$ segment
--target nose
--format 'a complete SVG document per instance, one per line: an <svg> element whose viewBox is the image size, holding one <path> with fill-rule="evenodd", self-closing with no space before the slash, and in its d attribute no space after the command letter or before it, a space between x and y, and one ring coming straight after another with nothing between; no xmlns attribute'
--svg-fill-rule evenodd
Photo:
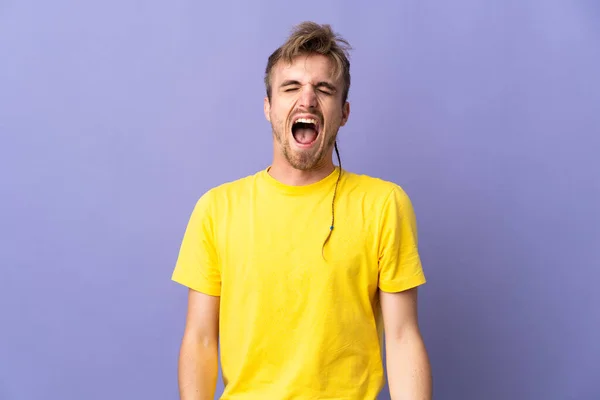
<svg viewBox="0 0 600 400"><path fill-rule="evenodd" d="M310 85L305 85L302 89L300 94L299 105L306 108L312 108L316 107L317 103L317 99L316 94L314 88Z"/></svg>

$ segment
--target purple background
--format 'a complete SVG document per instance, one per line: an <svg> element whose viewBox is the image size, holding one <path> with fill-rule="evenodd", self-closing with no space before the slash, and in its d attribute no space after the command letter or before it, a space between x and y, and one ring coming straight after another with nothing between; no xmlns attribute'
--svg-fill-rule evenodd
<svg viewBox="0 0 600 400"><path fill-rule="evenodd" d="M421 251L429 282L421 292L420 320L433 365L435 399L480 400L600 400L600 157L600 4L596 1L520 1L388 2L338 1L289 3L269 0L228 2L103 0L94 2L13 0L0 3L0 240L0 400L177 399L176 362L184 322L186 290L169 280L187 220L197 198L210 187L263 169L271 160L271 132L262 112L263 72L269 53L284 40L292 24L308 19L330 23L354 44L351 119L341 132L341 159L348 169L397 181L412 197L419 220Z"/></svg>

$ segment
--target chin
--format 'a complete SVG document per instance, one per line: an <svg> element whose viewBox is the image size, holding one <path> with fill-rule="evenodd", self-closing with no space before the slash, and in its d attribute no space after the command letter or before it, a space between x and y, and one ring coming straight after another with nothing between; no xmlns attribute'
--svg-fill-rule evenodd
<svg viewBox="0 0 600 400"><path fill-rule="evenodd" d="M293 148L293 144L292 147L284 150L284 155L289 164L294 168L298 170L304 171L308 171L313 169L319 165L322 160L322 156L321 152L315 149L313 151L302 149Z"/></svg>

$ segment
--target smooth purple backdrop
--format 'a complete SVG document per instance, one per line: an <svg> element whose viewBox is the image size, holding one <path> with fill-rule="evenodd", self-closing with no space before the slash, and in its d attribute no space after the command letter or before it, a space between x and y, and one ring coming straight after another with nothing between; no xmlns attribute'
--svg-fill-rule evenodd
<svg viewBox="0 0 600 400"><path fill-rule="evenodd" d="M210 187L267 167L272 155L270 128L263 115L263 72L268 55L284 40L292 25L306 19L329 23L352 42L351 119L339 134L344 167L399 182L413 199L419 222L421 251L429 283L420 292L420 321L433 366L435 400L600 400L600 107L600 4L596 1L457 1L449 2L311 1L291 3L270 0L225 2L105 0L101 2L51 1L5 1L0 4L0 326L0 400L177 399L176 365L186 306L186 289L169 281L185 226L196 199Z"/></svg>

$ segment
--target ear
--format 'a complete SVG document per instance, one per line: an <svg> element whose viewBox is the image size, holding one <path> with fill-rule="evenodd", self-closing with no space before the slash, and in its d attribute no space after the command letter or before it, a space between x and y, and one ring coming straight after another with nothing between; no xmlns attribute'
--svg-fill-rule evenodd
<svg viewBox="0 0 600 400"><path fill-rule="evenodd" d="M350 106L349 102L346 102L343 107L342 110L342 118L340 126L344 126L348 120L350 112Z"/></svg>
<svg viewBox="0 0 600 400"><path fill-rule="evenodd" d="M271 122L270 117L270 104L269 100L267 96L265 96L264 101L264 113L267 120L267 121Z"/></svg>

